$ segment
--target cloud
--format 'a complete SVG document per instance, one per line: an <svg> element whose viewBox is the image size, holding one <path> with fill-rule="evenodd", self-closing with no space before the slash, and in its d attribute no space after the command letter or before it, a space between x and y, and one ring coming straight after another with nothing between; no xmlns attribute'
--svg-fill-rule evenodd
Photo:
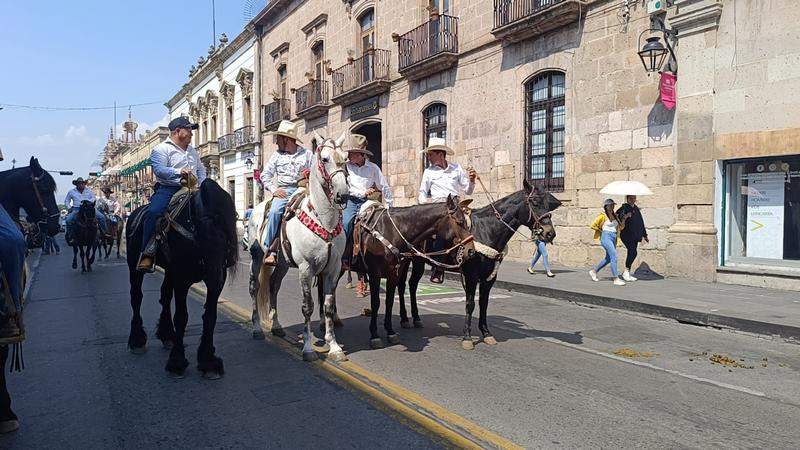
<svg viewBox="0 0 800 450"><path fill-rule="evenodd" d="M23 136L18 138L17 143L23 146L37 147L54 145L53 144L55 141L50 134L44 134L39 136L31 137Z"/></svg>
<svg viewBox="0 0 800 450"><path fill-rule="evenodd" d="M17 144L23 147L39 148L44 147L56 147L69 146L77 144L96 147L100 145L101 140L91 135L90 136L85 125L70 125L66 130L61 137L55 138L49 133L32 137L24 136L17 138Z"/></svg>

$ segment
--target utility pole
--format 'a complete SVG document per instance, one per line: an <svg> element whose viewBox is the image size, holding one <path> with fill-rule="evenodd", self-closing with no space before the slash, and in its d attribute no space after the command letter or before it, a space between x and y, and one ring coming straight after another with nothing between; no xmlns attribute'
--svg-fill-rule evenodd
<svg viewBox="0 0 800 450"><path fill-rule="evenodd" d="M114 120L112 130L112 139L116 140L115 135L115 131L117 119L116 112L116 101L114 101Z"/></svg>
<svg viewBox="0 0 800 450"><path fill-rule="evenodd" d="M215 47L216 41L215 20L215 0L212 0L212 35L213 33L211 45Z"/></svg>

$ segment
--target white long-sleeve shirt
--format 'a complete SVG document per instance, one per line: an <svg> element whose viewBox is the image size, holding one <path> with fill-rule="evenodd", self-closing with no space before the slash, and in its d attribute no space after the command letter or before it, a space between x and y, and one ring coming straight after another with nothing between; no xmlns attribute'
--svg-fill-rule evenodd
<svg viewBox="0 0 800 450"><path fill-rule="evenodd" d="M272 154L265 167L264 171L261 176L261 181L265 189L273 193L279 188L297 186L297 182L301 177L301 172L305 169L311 169L312 153L301 147L298 147L296 152L292 154L278 151Z"/></svg>
<svg viewBox="0 0 800 450"><path fill-rule="evenodd" d="M384 200L388 206L392 208L393 200L391 189L386 179L378 166L370 161L366 161L362 166L358 166L350 162L347 162L349 189L349 195L363 198L366 194L366 191L374 185L382 192Z"/></svg>
<svg viewBox="0 0 800 450"><path fill-rule="evenodd" d="M199 184L206 178L206 170L200 159L196 150L190 145L184 150L182 149L169 138L153 148L150 157L154 175L158 183L162 185L179 186L181 169L186 168L190 168L196 176Z"/></svg>
<svg viewBox="0 0 800 450"><path fill-rule="evenodd" d="M80 208L81 202L85 200L90 201L95 201L96 198L94 192L90 189L85 187L82 193L76 188L71 189L67 194L65 200L65 205L67 209L76 208Z"/></svg>
<svg viewBox="0 0 800 450"><path fill-rule="evenodd" d="M108 213L121 216L121 205L115 197L112 196L107 198L105 197L100 198L97 203L98 207L105 207Z"/></svg>
<svg viewBox="0 0 800 450"><path fill-rule="evenodd" d="M429 202L440 202L445 201L448 195L459 196L463 193L467 195L472 195L474 188L474 182L470 181L467 173L458 163L449 163L447 168L443 169L438 166L432 165L425 169L419 190L419 194L418 201L420 204Z"/></svg>

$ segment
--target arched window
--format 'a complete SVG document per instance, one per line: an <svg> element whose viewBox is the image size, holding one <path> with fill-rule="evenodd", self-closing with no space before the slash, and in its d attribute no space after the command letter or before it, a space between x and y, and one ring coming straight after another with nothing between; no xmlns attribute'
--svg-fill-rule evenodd
<svg viewBox="0 0 800 450"><path fill-rule="evenodd" d="M358 19L360 27L360 41L362 54L365 54L369 49L374 47L375 43L375 30L374 11L373 9L369 9Z"/></svg>
<svg viewBox="0 0 800 450"><path fill-rule="evenodd" d="M536 76L525 84L525 144L524 151L527 164L525 176L532 184L541 186L551 191L564 191L564 153L565 131L565 74L561 72L547 72Z"/></svg>

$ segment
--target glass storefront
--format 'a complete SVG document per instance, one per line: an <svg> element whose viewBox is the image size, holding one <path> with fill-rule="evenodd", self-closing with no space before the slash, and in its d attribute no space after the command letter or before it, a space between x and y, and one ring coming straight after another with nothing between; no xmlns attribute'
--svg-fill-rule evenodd
<svg viewBox="0 0 800 450"><path fill-rule="evenodd" d="M748 264L800 268L800 155L731 161L724 164L724 203L722 265Z"/></svg>

